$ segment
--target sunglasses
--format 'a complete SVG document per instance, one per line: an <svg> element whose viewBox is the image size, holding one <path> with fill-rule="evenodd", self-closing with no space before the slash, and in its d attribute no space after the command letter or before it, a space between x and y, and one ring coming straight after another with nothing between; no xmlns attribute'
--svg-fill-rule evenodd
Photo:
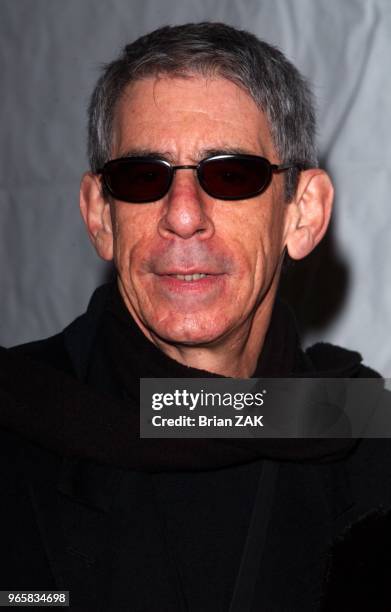
<svg viewBox="0 0 391 612"><path fill-rule="evenodd" d="M237 154L212 155L195 165L173 165L166 160L152 157L126 157L108 161L97 174L101 174L104 186L109 194L118 200L133 203L147 203L159 200L169 192L176 170L196 170L198 181L205 192L214 198L222 200L241 200L254 197L265 191L270 184L274 173L278 173L295 167L299 167L297 163L276 165L271 163L265 158L253 155Z"/></svg>

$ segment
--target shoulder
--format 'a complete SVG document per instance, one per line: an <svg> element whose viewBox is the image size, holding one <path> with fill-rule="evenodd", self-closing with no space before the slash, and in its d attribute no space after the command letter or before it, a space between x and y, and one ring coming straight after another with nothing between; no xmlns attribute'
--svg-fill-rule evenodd
<svg viewBox="0 0 391 612"><path fill-rule="evenodd" d="M89 356L93 346L102 315L113 293L114 283L109 283L95 290L89 302L87 311L72 322L61 332L48 338L8 348L8 353L15 358L27 358L48 366L72 376L83 377L79 375L87 368Z"/></svg>
<svg viewBox="0 0 391 612"><path fill-rule="evenodd" d="M48 338L12 347L8 349L8 353L16 358L28 358L50 366L58 370L71 374L73 373L73 369L71 360L65 346L64 339L64 332L60 333Z"/></svg>
<svg viewBox="0 0 391 612"><path fill-rule="evenodd" d="M305 354L310 361L315 371L326 377L344 377L348 378L352 377L365 378L379 378L381 375L371 368L362 363L363 359L359 352L328 343L320 342L306 349Z"/></svg>

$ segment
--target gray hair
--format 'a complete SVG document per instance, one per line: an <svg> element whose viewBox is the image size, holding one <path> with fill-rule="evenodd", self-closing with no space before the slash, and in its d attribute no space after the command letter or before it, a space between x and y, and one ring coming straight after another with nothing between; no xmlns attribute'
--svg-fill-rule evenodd
<svg viewBox="0 0 391 612"><path fill-rule="evenodd" d="M234 83L246 91L268 118L272 139L281 163L298 162L301 168L317 167L315 140L315 115L312 95L307 83L298 71L277 48L270 45L248 32L220 23L203 23L163 27L141 37L124 48L119 58L106 65L92 95L88 112L89 117L88 150L91 170L96 173L111 157L113 118L117 102L129 83L145 78L164 74L183 77L196 74L208 77L222 77ZM291 200L296 190L298 171L294 169L287 172L285 178L285 196L287 201Z"/></svg>

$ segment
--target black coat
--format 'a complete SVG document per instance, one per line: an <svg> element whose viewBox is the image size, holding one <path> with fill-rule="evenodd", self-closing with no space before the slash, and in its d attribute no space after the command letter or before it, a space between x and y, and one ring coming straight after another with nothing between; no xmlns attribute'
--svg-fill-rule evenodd
<svg viewBox="0 0 391 612"><path fill-rule="evenodd" d="M109 611L128 610L136 612L213 611L312 611L320 608L330 546L337 536L371 510L391 507L391 448L388 440L368 440L329 452L322 447L285 445L264 451L206 443L187 447L163 445L154 456L155 448L129 437L127 414L116 408L120 398L102 397L102 375L96 385L100 395L95 395L86 371L103 372L102 363L90 368L90 347L99 355L96 339L101 315L95 301L89 312L68 331L47 341L0 354L2 396L1 471L1 533L0 590L69 589L72 609ZM324 373L326 361L334 375L370 376L374 373L360 365L358 355L325 346L306 355ZM105 387L111 391L114 382L105 380ZM176 465L178 452L184 463ZM192 457L188 460L186 449L191 449Z"/></svg>

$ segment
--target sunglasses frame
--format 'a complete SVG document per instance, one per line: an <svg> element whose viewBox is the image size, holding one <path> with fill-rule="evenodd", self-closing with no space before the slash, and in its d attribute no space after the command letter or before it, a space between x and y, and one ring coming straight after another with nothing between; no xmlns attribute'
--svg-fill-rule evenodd
<svg viewBox="0 0 391 612"><path fill-rule="evenodd" d="M166 196L170 189L177 170L195 170L199 184L208 195L216 199L228 201L236 201L250 199L259 195L265 191L269 186L273 178L273 174L285 171L289 169L296 168L300 169L300 164L296 162L281 164L272 164L268 159L261 156L242 154L221 154L210 156L202 160L197 165L173 165L168 161L159 157L137 156L117 158L106 162L102 168L95 173L101 177L104 188L115 199L129 203L140 204L151 203L159 200ZM222 160L245 160L261 162L263 163L268 172L268 176L261 188L248 194L234 197L216 195L209 191L205 186L202 173L204 167L209 163ZM155 162L162 166L166 167L170 172L167 187L159 198L151 199L142 199L132 200L119 197L111 187L108 178L107 171L111 166L129 162Z"/></svg>

